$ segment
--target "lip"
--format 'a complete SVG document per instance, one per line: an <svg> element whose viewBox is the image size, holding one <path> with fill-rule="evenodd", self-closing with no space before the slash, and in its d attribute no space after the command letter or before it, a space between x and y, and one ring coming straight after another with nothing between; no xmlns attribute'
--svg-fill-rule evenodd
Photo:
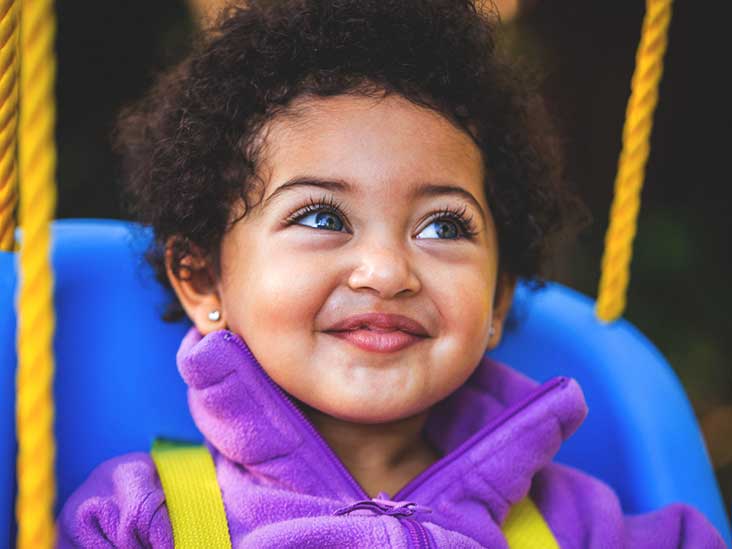
<svg viewBox="0 0 732 549"><path fill-rule="evenodd" d="M377 332L364 329L359 329L355 330L327 332L327 334L344 340L363 350L380 353L387 353L399 351L416 343L425 339L425 338L401 331L397 330L389 332Z"/></svg>
<svg viewBox="0 0 732 549"><path fill-rule="evenodd" d="M349 317L334 324L325 331L330 332L337 332L352 331L362 329L377 333L382 333L400 331L422 338L429 337L429 334L422 324L415 320L405 316L397 314L379 313L365 313Z"/></svg>
<svg viewBox="0 0 732 549"><path fill-rule="evenodd" d="M396 352L429 337L427 330L417 321L402 315L382 313L367 313L349 317L331 326L325 333L344 340L366 351L383 353Z"/></svg>

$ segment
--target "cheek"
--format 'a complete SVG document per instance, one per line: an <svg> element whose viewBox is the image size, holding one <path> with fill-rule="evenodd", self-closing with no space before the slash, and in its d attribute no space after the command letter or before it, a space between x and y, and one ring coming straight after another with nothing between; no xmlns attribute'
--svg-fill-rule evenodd
<svg viewBox="0 0 732 549"><path fill-rule="evenodd" d="M451 265L442 270L433 270L430 274L431 299L435 302L443 319L445 334L450 338L471 340L476 345L475 335L487 333L492 313L492 295L495 282L495 270L488 261L477 261L467 264Z"/></svg>
<svg viewBox="0 0 732 549"><path fill-rule="evenodd" d="M230 328L243 336L249 342L263 334L274 336L310 327L317 312L331 290L327 269L311 255L293 253L292 249L273 247L246 246L237 248L236 252L225 258L222 252L222 263L227 262L229 267L222 282L222 296Z"/></svg>
<svg viewBox="0 0 732 549"><path fill-rule="evenodd" d="M438 395L442 398L466 380L479 362L488 345L490 324L492 315L492 290L495 276L490 268L481 269L474 265L468 268L452 269L450 278L433 277L432 298L437 305L442 321L441 337L435 343L434 355L439 358L436 364L451 364L450 368L434 370L437 391L449 390Z"/></svg>

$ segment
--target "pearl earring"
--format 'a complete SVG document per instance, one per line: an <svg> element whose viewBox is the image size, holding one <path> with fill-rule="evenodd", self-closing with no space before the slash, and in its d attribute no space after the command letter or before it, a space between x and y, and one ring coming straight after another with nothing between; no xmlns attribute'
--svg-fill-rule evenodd
<svg viewBox="0 0 732 549"><path fill-rule="evenodd" d="M216 322L220 320L221 316L221 312L217 309L212 311L208 313L208 319L213 322Z"/></svg>
<svg viewBox="0 0 732 549"><path fill-rule="evenodd" d="M491 338L493 337L495 333L495 329L492 323L489 330L489 337Z"/></svg>

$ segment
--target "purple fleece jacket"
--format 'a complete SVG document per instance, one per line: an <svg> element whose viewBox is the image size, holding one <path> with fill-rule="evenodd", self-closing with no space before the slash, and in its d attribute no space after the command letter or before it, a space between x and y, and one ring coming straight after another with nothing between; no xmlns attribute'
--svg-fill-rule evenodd
<svg viewBox="0 0 732 549"><path fill-rule="evenodd" d="M648 514L624 517L617 496L606 484L575 469L551 462L559 447L582 423L588 411L580 388L574 379L557 377L541 385L501 364L484 357L469 381L431 410L424 433L443 457L393 495L383 493L371 500L296 406L264 371L240 337L228 331L219 331L203 337L194 328L185 336L177 356L179 371L189 387L189 408L212 453L234 548L390 547L395 548L439 547L507 549L501 527L511 506L530 494L562 549L664 548L724 549L721 537L703 515L687 505L675 504ZM98 467L66 503L59 518L59 547L131 547L173 548L173 538L164 495L153 462L147 453L133 453L109 460Z"/></svg>

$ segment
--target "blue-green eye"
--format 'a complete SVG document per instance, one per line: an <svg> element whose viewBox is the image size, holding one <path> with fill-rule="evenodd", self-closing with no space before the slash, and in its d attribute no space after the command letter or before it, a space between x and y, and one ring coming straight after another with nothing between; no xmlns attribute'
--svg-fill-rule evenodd
<svg viewBox="0 0 732 549"><path fill-rule="evenodd" d="M345 224L343 220L347 216L343 211L342 206L332 197L325 196L319 200L310 197L306 205L288 216L285 221L286 225L291 225L295 224L329 231L340 232L344 230Z"/></svg>
<svg viewBox="0 0 732 549"><path fill-rule="evenodd" d="M461 231L456 222L444 219L439 219L431 222L416 238L420 238L455 239L461 237Z"/></svg>
<svg viewBox="0 0 732 549"><path fill-rule="evenodd" d="M417 237L419 239L439 239L443 240L472 239L478 234L471 216L466 216L467 207L463 207L455 209L447 207L432 214L427 224Z"/></svg>
<svg viewBox="0 0 732 549"><path fill-rule="evenodd" d="M330 211L322 210L321 211L308 214L300 218L296 221L297 223L315 228L336 231L342 231L344 224L338 215Z"/></svg>

